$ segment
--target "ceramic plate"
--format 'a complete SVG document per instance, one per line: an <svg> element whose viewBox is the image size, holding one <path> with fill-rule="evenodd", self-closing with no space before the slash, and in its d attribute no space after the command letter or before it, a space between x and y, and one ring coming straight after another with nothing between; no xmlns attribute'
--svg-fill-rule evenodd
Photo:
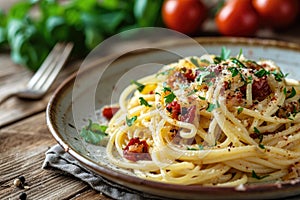
<svg viewBox="0 0 300 200"><path fill-rule="evenodd" d="M129 78L122 80L123 75L129 73L133 66L140 65L144 63L154 63L167 64L178 60L178 57L172 53L168 53L153 49L149 49L138 51L124 55L109 65L109 67L104 72L102 67L109 62L111 58L104 58L97 60L80 75L80 81L76 80L76 74L68 78L56 91L48 104L47 113L47 124L52 134L59 144L86 167L109 180L138 191L159 196L166 198L189 199L273 199L296 195L300 194L300 184L298 180L285 183L269 183L257 185L251 185L240 188L229 187L225 188L213 187L175 185L144 180L137 177L129 171L123 170L109 164L105 152L105 146L97 146L89 144L81 139L78 132L75 127L82 127L87 124L87 119L94 117L93 109L99 109L104 105L114 103L112 92L116 96L130 82ZM237 55L241 48L246 58L257 60L264 58L274 60L282 69L284 73L289 73L290 78L300 79L300 71L298 68L300 65L300 47L290 43L266 40L235 38L198 38L197 41L205 48L208 53L219 55L223 46L231 50L232 55ZM183 41L171 43L168 47L176 52L184 52L190 55L199 55L198 49ZM154 73L158 68L148 66L144 75ZM98 78L101 71L101 79L97 84L96 90L91 89L94 81ZM95 96L92 105L87 105L88 99ZM83 109L87 107L92 107L91 110ZM76 112L74 115L74 105L76 105Z"/></svg>

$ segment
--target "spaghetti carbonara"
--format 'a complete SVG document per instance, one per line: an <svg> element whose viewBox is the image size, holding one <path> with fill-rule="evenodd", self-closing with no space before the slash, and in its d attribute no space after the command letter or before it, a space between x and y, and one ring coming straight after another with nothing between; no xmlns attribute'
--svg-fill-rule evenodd
<svg viewBox="0 0 300 200"><path fill-rule="evenodd" d="M300 167L300 95L299 91L300 87L297 81L287 79L280 69L274 62L266 60L256 61L249 60L240 55L236 57L210 55L208 60L208 56L184 58L175 63L165 66L157 73L132 82L122 93L119 100L119 109L110 120L106 131L110 137L106 147L109 160L112 164L122 168L131 169L137 176L145 179L175 184L190 185L195 184L221 186L236 186L249 183L275 181L284 181L298 178Z"/></svg>

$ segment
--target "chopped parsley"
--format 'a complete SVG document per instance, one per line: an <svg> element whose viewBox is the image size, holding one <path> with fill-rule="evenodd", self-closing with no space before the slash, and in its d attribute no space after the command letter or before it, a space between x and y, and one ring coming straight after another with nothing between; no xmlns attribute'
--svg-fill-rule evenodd
<svg viewBox="0 0 300 200"><path fill-rule="evenodd" d="M260 176L256 174L254 170L252 170L252 177L257 179L260 180L264 178L270 176L268 175Z"/></svg>
<svg viewBox="0 0 300 200"><path fill-rule="evenodd" d="M290 93L288 97L287 95L287 99L294 97L296 95L296 91L294 87L292 87L292 91Z"/></svg>
<svg viewBox="0 0 300 200"><path fill-rule="evenodd" d="M201 86L202 82L206 81L205 80L205 77L209 75L214 75L210 73L211 72L205 71L201 73L200 73L196 79L197 83L198 81Z"/></svg>
<svg viewBox="0 0 300 200"><path fill-rule="evenodd" d="M196 92L199 90L195 89L193 90L187 94L187 96L191 96L191 95L196 93Z"/></svg>
<svg viewBox="0 0 300 200"><path fill-rule="evenodd" d="M200 66L197 60L198 59L196 59L193 57L191 57L190 60L192 64L193 64L198 68L200 68Z"/></svg>
<svg viewBox="0 0 300 200"><path fill-rule="evenodd" d="M191 150L195 151L199 149L188 147L187 145L187 150Z"/></svg>
<svg viewBox="0 0 300 200"><path fill-rule="evenodd" d="M88 119L89 123L87 126L83 127L80 133L80 136L87 142L95 145L100 143L100 141L102 141L104 137L105 137L109 134L105 133L107 126L101 125L97 123L93 123L92 120Z"/></svg>
<svg viewBox="0 0 300 200"><path fill-rule="evenodd" d="M241 57L243 53L243 52L241 48L237 57L237 59L241 59L239 58Z"/></svg>
<svg viewBox="0 0 300 200"><path fill-rule="evenodd" d="M126 115L126 123L129 127L133 125L133 123L137 120L137 116L133 116L132 118L128 118Z"/></svg>
<svg viewBox="0 0 300 200"><path fill-rule="evenodd" d="M176 96L172 91L171 93L164 97L165 98L165 102L168 103L174 102L173 101L176 97Z"/></svg>
<svg viewBox="0 0 300 200"><path fill-rule="evenodd" d="M145 105L147 107L151 107L153 106L149 104L143 97L139 97L140 103L141 105Z"/></svg>
<svg viewBox="0 0 300 200"><path fill-rule="evenodd" d="M222 61L223 60L219 57L215 57L214 59L214 63L217 64L221 63Z"/></svg>
<svg viewBox="0 0 300 200"><path fill-rule="evenodd" d="M163 93L164 92L168 91L171 92L171 88L169 87L164 87L163 89Z"/></svg>
<svg viewBox="0 0 300 200"><path fill-rule="evenodd" d="M238 115L239 114L242 113L243 109L243 107L239 107L237 110Z"/></svg>
<svg viewBox="0 0 300 200"><path fill-rule="evenodd" d="M198 150L203 150L204 148L202 144L198 144L198 149L196 148L192 148L187 146L187 150L197 151Z"/></svg>
<svg viewBox="0 0 300 200"><path fill-rule="evenodd" d="M262 142L263 138L263 134L261 134L259 130L255 127L254 128L254 133L258 136L259 142L260 144Z"/></svg>
<svg viewBox="0 0 300 200"><path fill-rule="evenodd" d="M223 46L221 50L221 55L220 56L221 60L225 60L224 61L228 59L229 59L231 52L231 50L227 49L225 49L227 48Z"/></svg>
<svg viewBox="0 0 300 200"><path fill-rule="evenodd" d="M251 84L253 80L253 77L252 76L248 76L247 79L247 84Z"/></svg>
<svg viewBox="0 0 300 200"><path fill-rule="evenodd" d="M146 86L134 80L133 81L132 79L131 84L135 84L137 86L137 90L140 92L142 92L145 87Z"/></svg>
<svg viewBox="0 0 300 200"><path fill-rule="evenodd" d="M258 146L262 149L265 149L265 146L264 145L260 143Z"/></svg>
<svg viewBox="0 0 300 200"><path fill-rule="evenodd" d="M206 100L206 98L201 96L198 96L198 98L202 100Z"/></svg>
<svg viewBox="0 0 300 200"><path fill-rule="evenodd" d="M271 74L270 73L270 72L266 70L263 68L253 74L255 75L255 76L259 78L263 77L263 76Z"/></svg>
<svg viewBox="0 0 300 200"><path fill-rule="evenodd" d="M212 112L216 107L216 105L211 103L209 103L207 109L205 109L209 112Z"/></svg>
<svg viewBox="0 0 300 200"><path fill-rule="evenodd" d="M221 63L221 62L226 60L229 59L231 52L230 50L226 49L227 48L223 46L221 50L221 53L219 57L215 57L214 59L214 63L216 64Z"/></svg>
<svg viewBox="0 0 300 200"><path fill-rule="evenodd" d="M231 74L232 72L232 77L234 77L238 75L239 74L239 70L235 67L231 67L227 69L230 70Z"/></svg>
<svg viewBox="0 0 300 200"><path fill-rule="evenodd" d="M236 64L237 65L241 68L246 68L246 66L240 61L236 58L232 58L232 63Z"/></svg>
<svg viewBox="0 0 300 200"><path fill-rule="evenodd" d="M270 72L274 75L276 81L281 82L283 78L287 77L288 76L288 72L287 74L283 74L282 71L276 72L278 71L272 71L274 72Z"/></svg>

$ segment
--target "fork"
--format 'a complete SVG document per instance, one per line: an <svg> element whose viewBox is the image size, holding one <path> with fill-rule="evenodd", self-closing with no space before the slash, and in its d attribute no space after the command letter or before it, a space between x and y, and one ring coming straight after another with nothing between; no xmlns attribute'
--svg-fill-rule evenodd
<svg viewBox="0 0 300 200"><path fill-rule="evenodd" d="M20 90L10 94L0 100L0 104L12 97L16 96L23 99L27 99L36 100L42 98L46 93L54 81L61 69L64 65L71 52L73 48L73 43L57 43L51 51L38 70L30 80L26 86L26 87Z"/></svg>

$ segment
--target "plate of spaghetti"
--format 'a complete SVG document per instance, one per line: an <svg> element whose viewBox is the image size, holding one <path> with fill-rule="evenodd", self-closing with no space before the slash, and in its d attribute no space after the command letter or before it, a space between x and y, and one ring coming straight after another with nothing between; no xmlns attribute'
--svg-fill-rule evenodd
<svg viewBox="0 0 300 200"><path fill-rule="evenodd" d="M78 77L74 74L59 87L49 102L47 110L47 124L52 134L59 144L86 167L109 180L137 191L165 198L188 199L273 199L300 195L300 84L299 80L300 47L291 43L267 40L236 38L197 38L196 41L204 47L207 53L201 55L187 43L182 42L169 44L168 48L188 52L188 56L182 57L152 49L134 52L121 57L117 61L111 62L99 81L96 90L91 89L91 80L95 80L97 73L102 66L109 62L109 58L101 60L80 75L80 82L76 82ZM140 65L146 62L152 64L145 69L138 68L139 74L129 75L134 66ZM92 114L92 109L86 109L85 104L92 95L96 118Z"/></svg>

